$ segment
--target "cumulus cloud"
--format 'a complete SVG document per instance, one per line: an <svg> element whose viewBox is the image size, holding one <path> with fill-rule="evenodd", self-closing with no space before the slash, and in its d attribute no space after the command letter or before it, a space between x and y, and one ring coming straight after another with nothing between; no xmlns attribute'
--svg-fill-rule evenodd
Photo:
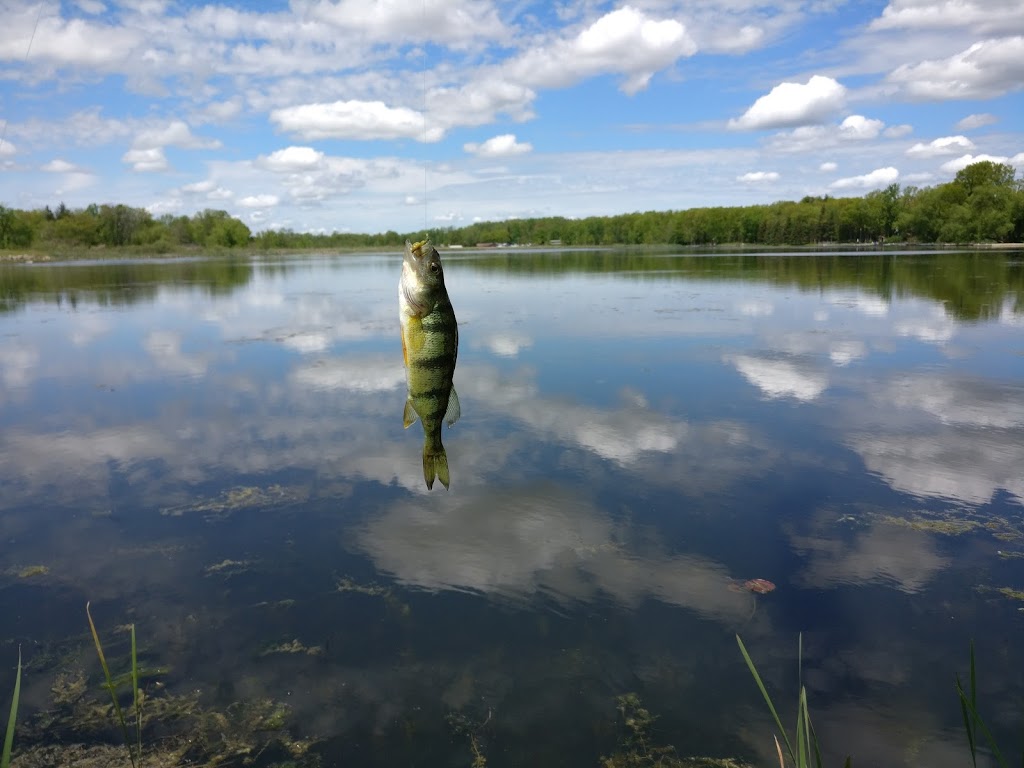
<svg viewBox="0 0 1024 768"><path fill-rule="evenodd" d="M918 143L906 151L908 155L916 157L927 158L951 154L975 148L974 143L963 135L957 135L935 139L928 144Z"/></svg>
<svg viewBox="0 0 1024 768"><path fill-rule="evenodd" d="M262 208L273 207L279 203L279 199L276 195L268 194L258 194L244 197L237 201L239 205L248 208Z"/></svg>
<svg viewBox="0 0 1024 768"><path fill-rule="evenodd" d="M994 98L1021 88L1024 83L1024 35L999 39L988 39L975 43L965 50L945 59L923 61L917 64L901 66L888 75L887 81L898 86L909 96L924 100L975 99Z"/></svg>
<svg viewBox="0 0 1024 768"><path fill-rule="evenodd" d="M874 30L952 30L988 34L1008 29L1020 29L1024 23L1018 1L1009 0L891 0L880 17L871 22L870 28Z"/></svg>
<svg viewBox="0 0 1024 768"><path fill-rule="evenodd" d="M776 86L766 95L761 97L739 118L730 120L728 126L734 129L757 129L791 127L821 122L842 107L845 102L846 88L829 76L814 75L805 83L784 82Z"/></svg>
<svg viewBox="0 0 1024 768"><path fill-rule="evenodd" d="M631 6L626 5L601 17L573 38L530 50L508 64L505 70L516 80L533 86L564 87L585 78L605 73L619 73L626 76L621 90L631 94L644 89L655 72L669 66L679 58L693 55L698 48L684 26L675 19L658 20Z"/></svg>
<svg viewBox="0 0 1024 768"><path fill-rule="evenodd" d="M880 120L876 119L867 118L861 115L850 115L842 121L839 128L840 136L845 139L858 140L863 140L876 138L879 134L884 126L884 122Z"/></svg>
<svg viewBox="0 0 1024 768"><path fill-rule="evenodd" d="M14 145L8 141L4 140L0 140L0 156L9 156L14 155L17 151Z"/></svg>
<svg viewBox="0 0 1024 768"><path fill-rule="evenodd" d="M123 63L126 51L134 50L144 39L142 31L134 28L104 24L82 19L65 20L58 15L42 14L36 26L37 6L27 4L21 12L5 12L5 34L0 39L0 60L22 61L32 39L31 54L33 60L42 60L61 66L86 66L109 70Z"/></svg>
<svg viewBox="0 0 1024 768"><path fill-rule="evenodd" d="M40 170L52 173L65 173L77 171L78 169L75 165L62 159L57 158L41 166Z"/></svg>
<svg viewBox="0 0 1024 768"><path fill-rule="evenodd" d="M154 147L145 149L132 149L125 153L122 157L123 162L131 164L135 172L155 172L167 170L168 163L162 147Z"/></svg>
<svg viewBox="0 0 1024 768"><path fill-rule="evenodd" d="M491 138L482 143L466 143L463 148L467 152L481 157L494 158L529 153L532 149L532 144L525 142L517 142L515 134L503 134Z"/></svg>
<svg viewBox="0 0 1024 768"><path fill-rule="evenodd" d="M434 125L428 126L422 113L403 107L390 107L380 101L348 100L329 103L314 103L273 110L269 118L281 130L298 135L307 140L327 139L331 138L361 140L411 138L427 142L438 142L444 135L444 130Z"/></svg>
<svg viewBox="0 0 1024 768"><path fill-rule="evenodd" d="M959 130L972 130L990 125L998 122L998 118L994 115L990 113L976 113L967 116L956 123L955 127Z"/></svg>
<svg viewBox="0 0 1024 768"><path fill-rule="evenodd" d="M173 146L188 149L210 149L219 148L221 144L220 140L206 139L195 136L184 121L173 121L164 126L149 128L140 132L133 143L133 149L150 149L160 147Z"/></svg>
<svg viewBox="0 0 1024 768"><path fill-rule="evenodd" d="M487 0L462 0L456 3L445 0L425 0L416 3L400 0L386 0L375 2L363 0L341 0L337 2L316 1L309 4L304 16L326 22L331 26L349 33L354 32L378 41L394 42L395 40L426 39L444 44L468 43L485 39L501 39L509 34L493 4Z"/></svg>
<svg viewBox="0 0 1024 768"><path fill-rule="evenodd" d="M1006 163L1010 158L1003 156L996 156L985 154L974 155L966 154L948 161L942 164L941 170L948 173L956 173L972 164L985 161L996 163Z"/></svg>
<svg viewBox="0 0 1024 768"><path fill-rule="evenodd" d="M292 173L320 168L324 165L324 153L309 147L291 146L272 153L268 156L260 156L257 160L257 165L275 172Z"/></svg>
<svg viewBox="0 0 1024 768"><path fill-rule="evenodd" d="M825 161L819 166L819 170L823 172L834 172L838 167L838 163L830 161Z"/></svg>
<svg viewBox="0 0 1024 768"><path fill-rule="evenodd" d="M755 172L749 172L737 177L738 181L749 183L771 182L779 180L779 173L772 171L757 171Z"/></svg>
<svg viewBox="0 0 1024 768"><path fill-rule="evenodd" d="M874 170L866 174L838 179L829 186L834 189L872 189L884 187L897 181L900 172L894 167L885 167Z"/></svg>
<svg viewBox="0 0 1024 768"><path fill-rule="evenodd" d="M769 141L769 148L781 152L804 152L835 147L848 142L864 141L877 138L884 127L883 121L859 115L850 115L838 124L820 125L803 125L788 131L775 134Z"/></svg>

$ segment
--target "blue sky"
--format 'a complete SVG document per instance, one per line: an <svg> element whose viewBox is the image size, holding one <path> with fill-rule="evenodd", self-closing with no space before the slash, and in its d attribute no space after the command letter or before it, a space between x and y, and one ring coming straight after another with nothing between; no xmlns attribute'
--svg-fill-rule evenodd
<svg viewBox="0 0 1024 768"><path fill-rule="evenodd" d="M1024 170L1024 4L1017 0L892 0L888 2L717 0L637 0L631 3L476 0L303 0L255 3L79 0L41 3L0 1L5 30L0 42L0 204L20 208L117 202L179 216L207 208L226 209L256 229L372 232L545 215L582 216L799 199L806 195L858 195L892 184L927 186L945 182L973 159L995 159Z"/></svg>

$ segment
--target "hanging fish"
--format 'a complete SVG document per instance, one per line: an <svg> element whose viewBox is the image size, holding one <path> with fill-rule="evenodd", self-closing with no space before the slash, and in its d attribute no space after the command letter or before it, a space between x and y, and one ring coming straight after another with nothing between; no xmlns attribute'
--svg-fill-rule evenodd
<svg viewBox="0 0 1024 768"><path fill-rule="evenodd" d="M450 480L446 452L441 439L442 420L451 427L460 417L460 405L453 383L458 343L457 321L446 290L440 256L428 240L411 244L406 243L399 289L399 301L403 354L407 377L407 399L404 407L403 424L406 429L419 418L424 429L423 470L426 486L431 489L436 477L448 489Z"/></svg>

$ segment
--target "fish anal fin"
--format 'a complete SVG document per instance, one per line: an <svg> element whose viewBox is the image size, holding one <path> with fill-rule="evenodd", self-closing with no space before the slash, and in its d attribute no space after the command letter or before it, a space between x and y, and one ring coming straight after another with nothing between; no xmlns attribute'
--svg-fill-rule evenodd
<svg viewBox="0 0 1024 768"><path fill-rule="evenodd" d="M458 396L453 385L451 390L445 415L445 420L450 429L459 419L461 415L461 408Z"/></svg>
<svg viewBox="0 0 1024 768"><path fill-rule="evenodd" d="M407 398L403 412L403 427L407 428L417 421L418 415L412 405L412 401Z"/></svg>

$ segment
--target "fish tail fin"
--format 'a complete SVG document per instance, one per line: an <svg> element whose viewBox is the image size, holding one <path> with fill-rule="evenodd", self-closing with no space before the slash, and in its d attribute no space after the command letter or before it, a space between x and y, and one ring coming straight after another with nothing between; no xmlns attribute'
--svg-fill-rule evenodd
<svg viewBox="0 0 1024 768"><path fill-rule="evenodd" d="M423 469L424 477L428 490L432 488L435 478L440 480L446 489L449 489L450 479L446 452L443 446L433 450L425 448L423 454Z"/></svg>

